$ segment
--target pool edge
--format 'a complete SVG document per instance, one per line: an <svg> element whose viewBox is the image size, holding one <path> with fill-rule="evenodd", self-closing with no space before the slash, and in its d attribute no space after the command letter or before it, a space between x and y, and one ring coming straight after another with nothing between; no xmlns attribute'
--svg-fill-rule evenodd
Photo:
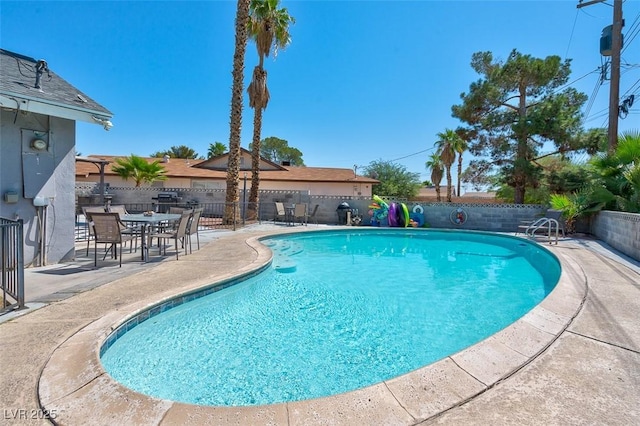
<svg viewBox="0 0 640 426"><path fill-rule="evenodd" d="M478 395L513 374L538 356L562 334L582 307L587 290L586 278L578 264L556 247L547 248L558 257L562 266L562 273L557 286L542 302L522 318L501 331L474 345L442 360L396 378L361 389L324 398L256 407L218 407L198 406L156 399L131 391L110 378L100 366L99 351L103 341L113 329L150 304L157 304L160 296L167 300L181 293L174 291L151 297L156 302L141 301L114 311L83 328L54 350L42 373L38 391L43 408L57 413L60 423L80 424L97 419L149 424L197 423L214 422L222 423L281 424L313 423L328 417L334 418L336 423L350 423L368 421L383 423L412 424L437 415ZM246 242L259 252L266 249L257 241L267 235L248 238ZM503 361L500 368L487 369L487 358L497 356ZM189 286L192 292L196 286L192 283L179 289L184 293ZM260 261L254 261L247 269L255 268ZM523 332L534 337L522 339Z"/></svg>

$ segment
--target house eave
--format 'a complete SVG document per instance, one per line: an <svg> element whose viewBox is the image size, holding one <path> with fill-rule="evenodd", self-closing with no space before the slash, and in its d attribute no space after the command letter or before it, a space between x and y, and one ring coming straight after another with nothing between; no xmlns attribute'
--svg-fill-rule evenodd
<svg viewBox="0 0 640 426"><path fill-rule="evenodd" d="M0 105L4 108L35 113L84 122L103 125L112 118L112 114L103 111L77 107L72 107L68 105L30 97L9 92L0 93Z"/></svg>

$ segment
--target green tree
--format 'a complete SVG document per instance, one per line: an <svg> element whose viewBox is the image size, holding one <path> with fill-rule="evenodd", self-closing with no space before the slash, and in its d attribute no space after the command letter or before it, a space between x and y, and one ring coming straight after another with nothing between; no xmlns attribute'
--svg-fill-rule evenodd
<svg viewBox="0 0 640 426"><path fill-rule="evenodd" d="M450 129L446 129L445 132L441 132L437 134L438 140L435 145L438 147L438 153L444 166L446 172L447 186L447 202L452 202L452 184L451 167L455 160L456 156L455 146L462 145L463 143L457 133Z"/></svg>
<svg viewBox="0 0 640 426"><path fill-rule="evenodd" d="M562 88L566 83L570 74L570 60L563 61L557 56L549 56L542 60L513 50L505 62L495 61L491 52L477 52L472 55L471 67L482 77L471 85L468 93L461 94L462 104L452 107L453 116L470 125L467 131L475 137L468 147L472 154L490 159L473 160L469 166L474 170L468 174L477 176L492 172L496 167L507 184L514 188L514 203L524 203L526 187L538 186L539 170L532 162L538 155L545 142L552 142L560 153L583 148L586 141L581 125L580 109L586 100L587 96L571 88Z"/></svg>
<svg viewBox="0 0 640 426"><path fill-rule="evenodd" d="M407 171L405 166L399 165L388 161L378 160L370 163L365 169L365 175L380 181L380 183L373 185L372 190L374 194L390 197L407 198L412 198L417 195L422 184L420 180L420 174Z"/></svg>
<svg viewBox="0 0 640 426"><path fill-rule="evenodd" d="M596 198L602 196L601 189L594 186L585 186L585 187L571 194L552 194L550 200L550 204L553 209L560 210L565 220L567 233L574 233L577 220L582 216L589 215L601 210L604 206L606 202L602 201L596 201Z"/></svg>
<svg viewBox="0 0 640 426"><path fill-rule="evenodd" d="M590 174L586 164L574 164L566 157L557 154L552 156L545 156L533 162L539 169L539 185L527 188L524 202L527 204L534 204L549 205L551 194L564 194L568 195L583 188L585 184L590 181ZM498 198L506 202L511 202L514 198L514 188L505 184L505 179L498 177L495 180L495 185Z"/></svg>
<svg viewBox="0 0 640 426"><path fill-rule="evenodd" d="M289 146L287 141L276 137L269 137L262 140L260 148L260 152L261 156L268 160L276 163L280 163L283 161L288 161L293 166L305 166L304 162L302 158L303 155L301 151L296 148ZM253 144L251 143L248 148L253 152Z"/></svg>
<svg viewBox="0 0 640 426"><path fill-rule="evenodd" d="M437 203L441 201L441 191L440 184L442 180L443 174L443 166L442 161L438 152L431 154L425 164L426 168L431 171L430 177L435 187L437 199Z"/></svg>
<svg viewBox="0 0 640 426"><path fill-rule="evenodd" d="M143 182L150 183L167 179L165 168L161 165L159 161L148 162L143 158L132 154L128 157L115 159L116 165L111 166L111 170L125 180L132 179L136 182L136 187L140 187Z"/></svg>
<svg viewBox="0 0 640 426"><path fill-rule="evenodd" d="M216 141L215 143L210 143L209 146L207 153L207 158L211 158L224 154L227 150L227 149L226 145L220 142Z"/></svg>
<svg viewBox="0 0 640 426"><path fill-rule="evenodd" d="M254 109L254 125L252 143L252 176L250 193L249 197L250 211L254 213L258 202L260 178L260 150L262 119L262 112L267 107L270 96L267 86L267 73L264 67L264 57L268 57L272 49L275 57L279 48L285 48L290 42L289 25L296 21L288 13L286 8L279 8L279 0L251 0L249 16L249 37L255 41L259 58L259 64L254 68L252 80L247 89L249 96L250 107Z"/></svg>
<svg viewBox="0 0 640 426"><path fill-rule="evenodd" d="M163 151L159 151L149 155L154 158L162 158L166 155L172 158L189 159L197 159L198 155L193 149L189 147L184 145L178 146L172 146L169 150Z"/></svg>
<svg viewBox="0 0 640 426"><path fill-rule="evenodd" d="M598 192L595 201L604 201L606 208L615 210L640 213L640 131L630 131L622 134L619 138L617 147L613 153L604 153L593 157L590 162L594 179L593 185L603 188L605 192Z"/></svg>
<svg viewBox="0 0 640 426"><path fill-rule="evenodd" d="M236 207L239 201L239 180L241 133L243 98L243 84L244 60L248 36L249 8L250 0L238 0L237 5L235 25L235 48L233 61L230 127L229 154L228 158L227 171L226 200L224 219L225 223L236 223L239 219L239 211Z"/></svg>

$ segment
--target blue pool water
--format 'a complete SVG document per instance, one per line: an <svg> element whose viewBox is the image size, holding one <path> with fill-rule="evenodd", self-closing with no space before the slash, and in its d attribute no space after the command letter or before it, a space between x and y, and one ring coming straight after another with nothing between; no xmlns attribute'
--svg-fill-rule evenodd
<svg viewBox="0 0 640 426"><path fill-rule="evenodd" d="M400 375L436 361L478 342L515 321L541 301L553 288L559 279L560 267L555 257L537 245L521 239L484 233L419 230L381 230L377 231L318 232L277 237L263 241L274 251L273 265L267 270L245 281L173 308L151 317L125 332L104 350L101 360L107 372L127 387L155 397L203 405L245 406L315 398L356 389Z"/></svg>

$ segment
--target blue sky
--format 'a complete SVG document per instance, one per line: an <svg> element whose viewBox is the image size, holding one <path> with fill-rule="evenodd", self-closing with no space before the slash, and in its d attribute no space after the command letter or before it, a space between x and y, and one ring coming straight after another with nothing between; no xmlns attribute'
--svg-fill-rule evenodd
<svg viewBox="0 0 640 426"><path fill-rule="evenodd" d="M281 0L297 23L291 28L292 44L265 62L271 99L263 117L262 138L273 136L287 140L290 145L301 150L307 166L361 168L376 160L394 160L427 180L430 176L423 164L433 148L437 133L461 124L451 116L451 106L460 102L460 97L479 76L469 66L472 53L492 50L494 57L505 59L512 49L537 57L553 55L572 59L572 85L594 99L586 120L586 128L607 125L609 83L597 85L602 58L598 48L602 28L612 23L612 6L603 3L577 9L578 1L323 1ZM114 113L113 127L108 133L95 124L77 123L77 150L83 154L146 155L178 145L186 145L205 156L210 143L218 141L228 144L236 2L230 1L38 1L1 1L0 6L0 47L46 61L51 69ZM629 116L620 122L620 131L640 128L640 37L636 37L640 23L640 0L626 0L623 9L626 25L622 33L632 31L622 55L621 95L635 94L637 100ZM245 96L241 145L248 148L253 132L253 113ZM257 60L254 44L248 44L245 62L245 89Z"/></svg>

